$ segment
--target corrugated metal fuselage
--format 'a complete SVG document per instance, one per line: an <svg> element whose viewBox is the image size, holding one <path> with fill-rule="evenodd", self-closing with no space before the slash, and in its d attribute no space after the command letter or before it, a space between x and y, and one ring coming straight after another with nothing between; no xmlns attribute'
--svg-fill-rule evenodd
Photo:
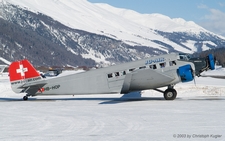
<svg viewBox="0 0 225 141"><path fill-rule="evenodd" d="M46 85L42 88L42 92L38 91L37 93L31 95L65 95L88 94L98 94L121 93L127 93L132 91L136 91L157 88L165 86L173 85L182 81L177 73L177 69L183 65L190 64L194 70L194 65L189 62L177 61L177 56L174 54L169 54L165 55L153 57L149 58L151 59L146 59L137 61L99 69L92 70L85 72L64 76L60 76L52 78L47 78L40 81L45 81ZM171 65L172 61L176 62L176 65ZM163 62L165 66L160 66ZM152 66L157 67L152 69Z"/></svg>

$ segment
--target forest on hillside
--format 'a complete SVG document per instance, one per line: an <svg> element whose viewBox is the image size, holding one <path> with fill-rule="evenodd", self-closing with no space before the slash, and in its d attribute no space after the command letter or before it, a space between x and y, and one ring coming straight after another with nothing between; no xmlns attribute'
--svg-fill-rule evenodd
<svg viewBox="0 0 225 141"><path fill-rule="evenodd" d="M28 28L22 28L18 25L14 23L9 22L0 18L0 57L1 57L9 61L18 60L24 59L25 58L32 61L36 65L40 66L41 65L47 65L49 64L54 65L58 65L62 66L68 64L81 66L80 65L86 64L88 66L92 66L96 64L93 60L89 59L82 58L82 57L83 56L74 54L69 51L65 49L65 47L58 43L53 42L50 37L50 34L44 31L40 33L34 31ZM46 34L46 36L40 35L42 34ZM1 60L0 63L4 64ZM43 27L42 30L44 29Z"/></svg>

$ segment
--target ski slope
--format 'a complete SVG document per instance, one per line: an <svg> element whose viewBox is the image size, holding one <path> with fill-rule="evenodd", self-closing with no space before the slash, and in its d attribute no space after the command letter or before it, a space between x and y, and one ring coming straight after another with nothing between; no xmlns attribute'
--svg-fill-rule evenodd
<svg viewBox="0 0 225 141"><path fill-rule="evenodd" d="M100 95L56 96L44 96L32 97L27 101L22 100L23 95L19 95L12 92L9 82L7 74L3 74L0 78L0 126L0 140L40 140L44 141L55 140L98 140L103 141L107 140L111 141L118 140L166 140L187 140L191 141L196 140L213 140L218 141L225 140L225 86L225 79L219 79L207 77L196 78L196 87L194 82L186 83L178 83L175 87L178 93L177 99L173 101L165 101L161 93L152 90L142 91L140 96L138 92L123 96L119 94L111 95ZM210 71L206 73L217 74L223 75L224 71L221 67L220 69L214 71Z"/></svg>

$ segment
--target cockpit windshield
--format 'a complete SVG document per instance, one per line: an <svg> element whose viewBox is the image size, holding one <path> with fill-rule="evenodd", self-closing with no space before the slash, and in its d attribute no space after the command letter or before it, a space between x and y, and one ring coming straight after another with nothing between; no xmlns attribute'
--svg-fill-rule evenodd
<svg viewBox="0 0 225 141"><path fill-rule="evenodd" d="M178 59L181 60L190 60L192 58L190 54L180 53L179 54Z"/></svg>

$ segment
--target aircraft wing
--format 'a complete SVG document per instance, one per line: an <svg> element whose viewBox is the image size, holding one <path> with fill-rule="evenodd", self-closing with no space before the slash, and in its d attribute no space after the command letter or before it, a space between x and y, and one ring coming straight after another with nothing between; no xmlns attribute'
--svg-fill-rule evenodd
<svg viewBox="0 0 225 141"><path fill-rule="evenodd" d="M169 83L175 80L175 77L168 75L165 73L149 69L147 70L140 70L136 71L131 74L127 74L124 80L123 86L121 90L121 93L127 93L131 91L138 90L147 89L151 89L155 88L160 87L165 84L168 83Z"/></svg>
<svg viewBox="0 0 225 141"><path fill-rule="evenodd" d="M163 77L161 78L165 80L163 81L169 81L167 82L172 81L175 79L175 78L165 74L165 73L156 72L157 74L155 75L159 75L157 77ZM161 75L162 76L160 76L160 75Z"/></svg>
<svg viewBox="0 0 225 141"><path fill-rule="evenodd" d="M147 75L148 76L151 76L151 78L156 80L160 80L160 82L159 82L160 84L162 79L166 84L166 82L170 82L174 80L175 78L171 76L166 74L166 73L158 71L153 71L152 69L151 74L148 73L150 72L145 71L147 72L143 72L139 73L138 74L135 79L142 78L140 79L145 79Z"/></svg>

